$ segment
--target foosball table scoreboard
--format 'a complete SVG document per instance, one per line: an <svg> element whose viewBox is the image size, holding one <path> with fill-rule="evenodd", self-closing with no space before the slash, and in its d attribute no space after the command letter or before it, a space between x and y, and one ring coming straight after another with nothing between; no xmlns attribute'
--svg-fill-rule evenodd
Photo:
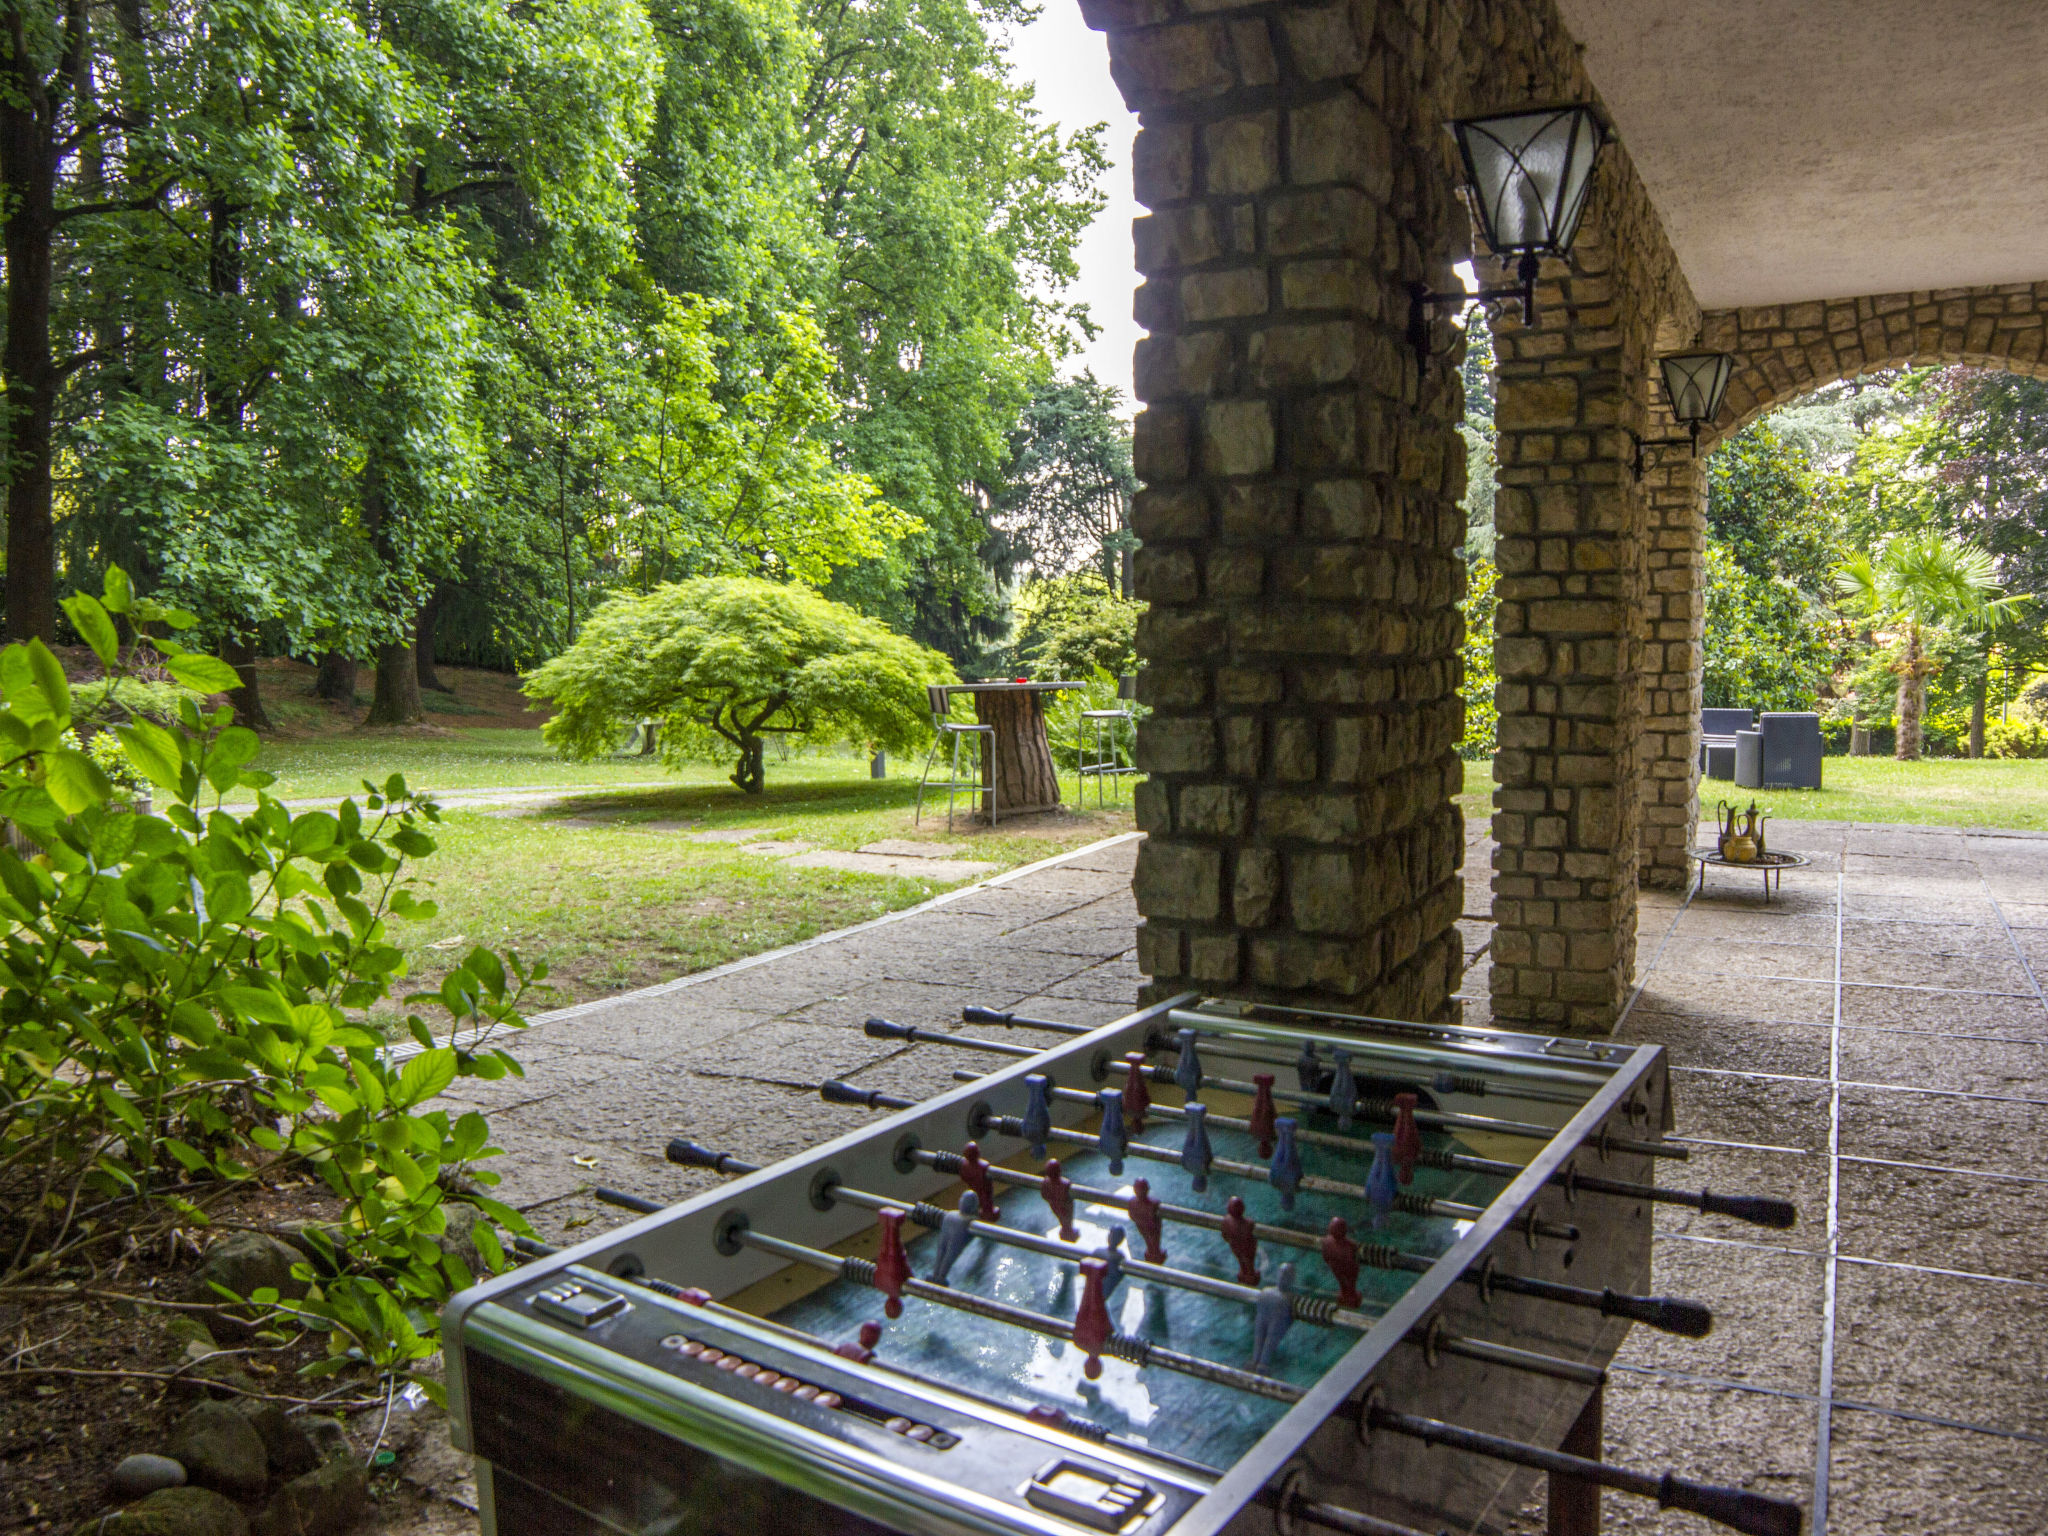
<svg viewBox="0 0 2048 1536"><path fill-rule="evenodd" d="M1648 1292L1653 1208L1669 1202L1776 1227L1794 1220L1784 1201L1662 1187L1674 1112L1662 1048L1350 1017L1187 997L1092 1030L968 1008L978 1036L868 1021L868 1031L958 1054L957 1087L921 1103L827 1082L824 1097L877 1117L804 1154L761 1168L677 1134L667 1158L734 1177L672 1206L600 1190L642 1218L568 1250L525 1244L532 1261L453 1298L446 1314L450 1399L460 1442L476 1453L486 1532L504 1536L856 1536L883 1531L928 1536L1282 1536L1331 1530L1362 1536L1501 1530L1548 1473L1553 1533L1594 1531L1601 1487L1637 1493L1761 1536L1797 1533L1796 1504L1599 1460L1599 1394L1610 1361L1633 1323L1696 1337L1713 1326L1705 1306ZM985 1031L1026 1023L1067 1037L1045 1051Z"/></svg>

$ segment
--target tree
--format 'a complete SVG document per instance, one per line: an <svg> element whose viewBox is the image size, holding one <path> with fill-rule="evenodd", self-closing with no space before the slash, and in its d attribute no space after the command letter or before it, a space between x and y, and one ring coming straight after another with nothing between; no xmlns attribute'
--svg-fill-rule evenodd
<svg viewBox="0 0 2048 1536"><path fill-rule="evenodd" d="M1128 424L1121 418L1122 394L1085 371L1074 380L1048 380L1038 385L1010 437L1010 456L992 508L997 525L1017 539L1019 554L1038 576L1059 576L1086 562L1094 564L1107 587L1126 600L1132 597L1128 556L1137 544L1129 529L1131 500L1137 490Z"/></svg>
<svg viewBox="0 0 2048 1536"><path fill-rule="evenodd" d="M1117 596L1099 572L1085 568L1067 575L1030 583L1016 600L1017 627L1013 645L1018 664L1046 677L1085 679L1098 672L1117 678L1137 670L1136 629L1144 605Z"/></svg>
<svg viewBox="0 0 2048 1536"><path fill-rule="evenodd" d="M947 659L806 588L743 577L709 577L659 586L645 595L614 597L591 615L574 645L528 675L526 691L558 707L542 733L563 755L583 761L611 750L627 730L644 720L657 723L662 753L671 760L704 752L721 741L738 753L732 781L749 795L764 789L763 743L770 734L794 734L864 743L899 752L914 751L931 733L926 687L956 680Z"/></svg>
<svg viewBox="0 0 2048 1536"><path fill-rule="evenodd" d="M1927 677L1934 668L1926 648L1927 631L1944 625L1975 632L1988 626L2001 609L2010 609L2015 599L1996 597L1995 565L1989 552L1933 532L1898 535L1875 558L1863 553L1840 565L1835 583L1853 607L1878 624L1901 626L1902 651L1892 666L1898 677L1896 758L1915 761L1921 756L1921 727Z"/></svg>
<svg viewBox="0 0 2048 1536"><path fill-rule="evenodd" d="M1705 610L1702 701L1705 706L1802 711L1814 708L1823 683L1829 678L1836 652L1833 617L1782 575L1760 574L1743 564L1727 546L1710 540L1704 558Z"/></svg>

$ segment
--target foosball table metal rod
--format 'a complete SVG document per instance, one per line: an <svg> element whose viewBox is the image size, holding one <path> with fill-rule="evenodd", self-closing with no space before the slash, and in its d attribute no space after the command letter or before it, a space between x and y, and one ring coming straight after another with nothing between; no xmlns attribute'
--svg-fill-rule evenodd
<svg viewBox="0 0 2048 1536"><path fill-rule="evenodd" d="M1483 1297L1495 1291L1599 1311L1604 1316L1623 1317L1681 1337L1705 1337L1713 1328L1711 1309L1685 1298L1640 1295L1575 1286L1531 1277L1495 1273L1490 1260L1463 1273L1459 1279L1480 1289ZM706 1168L732 1177L757 1171L759 1166L679 1137L668 1142L665 1159L679 1166ZM1402 1252L1387 1245L1355 1242L1344 1237L1365 1266L1423 1274L1434 1266L1435 1258ZM1509 1346L1485 1345L1483 1355L1463 1346L1479 1341L1462 1341L1449 1351L1541 1371L1540 1361L1569 1367L1547 1373L1586 1381L1585 1368L1525 1351L1512 1351L1519 1359L1511 1362L1503 1353ZM1218 1233L1226 1232L1224 1216L1166 1202L1148 1201L1148 1209L1165 1221ZM1249 1224L1256 1240L1319 1253L1332 1235L1321 1237L1260 1222ZM1069 1183L1065 1192L1070 1198L1129 1212L1134 1196L1102 1188ZM962 1173L966 1160L958 1153L917 1149L909 1155L917 1163L956 1177ZM996 1181L1043 1191L1047 1181L1043 1176L980 1162L978 1166Z"/></svg>
<svg viewBox="0 0 2048 1536"><path fill-rule="evenodd" d="M1360 1436L1383 1431L1544 1471L1561 1478L1593 1484L1656 1500L1661 1507L1681 1509L1754 1536L1797 1536L1803 1525L1803 1511L1791 1500L1693 1481L1671 1473L1651 1474L1594 1459L1523 1443L1434 1419L1399 1413L1383 1406L1378 1389L1370 1389L1360 1408Z"/></svg>
<svg viewBox="0 0 2048 1536"><path fill-rule="evenodd" d="M1797 1223L1797 1209L1791 1202L1774 1197L1724 1195L1706 1191L1679 1190L1577 1173L1571 1164L1547 1181L1565 1188L1568 1195L1583 1191L1677 1205L1774 1229L1789 1229ZM1469 1171L1510 1180L1520 1175L1525 1165L1461 1154L1424 1149L1412 1153L1413 1164L1445 1171ZM1364 1138L1298 1128L1294 1138L1302 1144L1353 1152L1370 1151ZM1220 1115L1211 1110L1206 1115L1206 1125L1257 1135L1257 1129L1249 1119ZM1094 1103L1097 1096L1082 1090L1053 1086L1050 1096L1060 1102ZM1149 1105L1147 1114L1175 1120L1188 1118L1185 1109L1156 1104ZM981 1081L988 1075L958 1068L951 1075L958 1082ZM1305 1178L1305 1187L1316 1187Z"/></svg>
<svg viewBox="0 0 2048 1536"><path fill-rule="evenodd" d="M874 1038L984 1051L1020 1059L1044 1054L1039 1049L898 1024L873 1016L864 1024L865 1033ZM1418 1108L1413 1115L1418 1124L1444 1129L1467 1129L1547 1142L1555 1138L1558 1128L1488 1116ZM1691 1156L1688 1148L1668 1143L1610 1136L1604 1130L1595 1145L1610 1150L1683 1161ZM1142 1063L1142 1053L1132 1052L1123 1061L1106 1060L1105 1070L1122 1074L1141 1069L1147 1080L1177 1084L1175 1069ZM1393 1125L1399 1114L1391 1099L1360 1098L1349 1112L1352 1118ZM1270 1091L1276 1100L1336 1113L1329 1095L1275 1088ZM1259 1090L1254 1083L1203 1074L1198 1087L1255 1096Z"/></svg>

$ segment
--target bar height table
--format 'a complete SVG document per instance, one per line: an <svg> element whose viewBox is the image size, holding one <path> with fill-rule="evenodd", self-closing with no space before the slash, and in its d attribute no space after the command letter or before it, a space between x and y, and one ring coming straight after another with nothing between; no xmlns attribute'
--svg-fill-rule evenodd
<svg viewBox="0 0 2048 1536"><path fill-rule="evenodd" d="M996 681L945 685L946 694L973 694L978 721L995 727L993 748L982 755L983 813L989 815L992 803L1004 816L1053 809L1061 803L1058 777L1051 755L1045 713L1045 696L1084 687L1081 683L1066 681L1028 682Z"/></svg>

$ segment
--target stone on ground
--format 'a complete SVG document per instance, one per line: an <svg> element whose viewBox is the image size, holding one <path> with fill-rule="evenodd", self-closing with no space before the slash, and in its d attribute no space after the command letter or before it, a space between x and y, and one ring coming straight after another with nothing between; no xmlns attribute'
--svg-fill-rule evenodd
<svg viewBox="0 0 2048 1536"><path fill-rule="evenodd" d="M360 1521L368 1506L366 1474L352 1458L329 1460L314 1470L284 1483L252 1524L253 1536L340 1536Z"/></svg>
<svg viewBox="0 0 2048 1536"><path fill-rule="evenodd" d="M187 1483L186 1469L179 1462L169 1457L145 1453L127 1456L115 1467L110 1480L110 1491L113 1498L124 1503L132 1501L163 1489L181 1487Z"/></svg>
<svg viewBox="0 0 2048 1536"><path fill-rule="evenodd" d="M294 1477L315 1468L321 1459L303 1426L285 1412L282 1405L257 1399L239 1399L232 1405L248 1420L263 1442L271 1476L283 1478Z"/></svg>
<svg viewBox="0 0 2048 1536"><path fill-rule="evenodd" d="M230 1404L211 1400L198 1403L176 1423L165 1449L167 1454L183 1465L192 1484L236 1497L252 1497L262 1492L269 1480L268 1454L263 1438L248 1417Z"/></svg>
<svg viewBox="0 0 2048 1536"><path fill-rule="evenodd" d="M858 851L864 854L933 860L950 858L962 852L965 846L961 844L920 842L903 839L883 839L861 847Z"/></svg>
<svg viewBox="0 0 2048 1536"><path fill-rule="evenodd" d="M259 1288L274 1287L281 1296L295 1299L304 1296L305 1286L291 1275L292 1266L300 1261L300 1254L292 1246L263 1232L232 1232L209 1249L197 1272L196 1293L204 1300L220 1300L212 1285L218 1284L239 1297L248 1297Z"/></svg>
<svg viewBox="0 0 2048 1536"><path fill-rule="evenodd" d="M110 1516L90 1518L76 1528L75 1536L248 1536L250 1526L241 1508L215 1491L197 1487L164 1488Z"/></svg>

